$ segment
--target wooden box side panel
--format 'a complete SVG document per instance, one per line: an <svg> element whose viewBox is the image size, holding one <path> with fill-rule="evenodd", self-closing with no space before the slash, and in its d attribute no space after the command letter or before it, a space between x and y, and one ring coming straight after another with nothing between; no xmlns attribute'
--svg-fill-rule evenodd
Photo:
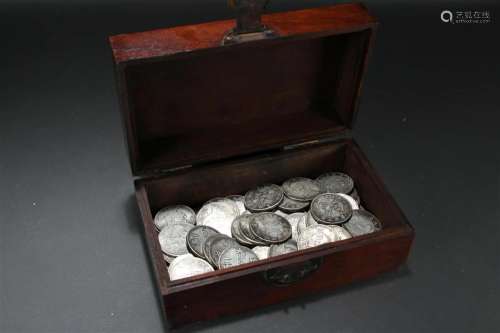
<svg viewBox="0 0 500 333"><path fill-rule="evenodd" d="M326 293L338 287L354 282L371 278L383 272L395 269L406 260L413 239L410 233L399 237L338 252L325 256L319 269L303 280L287 286L274 286L264 279L262 273L257 273L241 276L237 278L190 289L164 296L165 309L168 322L174 327L197 321L214 319L224 315L232 315L302 296L311 294Z"/></svg>

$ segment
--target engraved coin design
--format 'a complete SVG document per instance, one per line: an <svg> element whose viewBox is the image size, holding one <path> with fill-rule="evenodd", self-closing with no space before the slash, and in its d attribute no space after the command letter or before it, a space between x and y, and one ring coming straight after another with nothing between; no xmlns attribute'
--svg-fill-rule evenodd
<svg viewBox="0 0 500 333"><path fill-rule="evenodd" d="M200 225L196 226L189 231L186 238L187 244L192 253L199 257L204 258L203 249L203 245L207 238L212 235L218 234L218 231L208 226Z"/></svg>
<svg viewBox="0 0 500 333"><path fill-rule="evenodd" d="M241 245L239 245L235 239L228 237L220 237L212 242L210 249L210 255L208 259L216 266L219 261L219 258L222 252L226 249L230 247L241 247Z"/></svg>
<svg viewBox="0 0 500 333"><path fill-rule="evenodd" d="M328 228L330 228L334 233L336 242L338 240L343 240L347 239L352 238L351 234L344 228L340 226L336 225L329 225Z"/></svg>
<svg viewBox="0 0 500 333"><path fill-rule="evenodd" d="M188 277L205 273L209 272L214 270L210 264L204 260L193 256L188 254L176 258L171 264L168 269L169 276L171 280L175 280Z"/></svg>
<svg viewBox="0 0 500 333"><path fill-rule="evenodd" d="M239 214L239 210L236 204L232 201L228 199L222 199L217 201L208 203L203 206L198 212L196 216L196 220L198 225L202 225L209 226L213 228L219 232L226 235L230 237L231 235L231 228L232 222Z"/></svg>
<svg viewBox="0 0 500 333"><path fill-rule="evenodd" d="M294 240L289 240L285 242L280 244L274 244L270 246L269 253L269 257L277 256L297 251L298 249L297 242Z"/></svg>
<svg viewBox="0 0 500 333"><path fill-rule="evenodd" d="M350 220L346 222L343 226L353 237L362 235L367 234L381 230L382 228L380 221L372 214L370 212L363 210L354 211Z"/></svg>
<svg viewBox="0 0 500 333"><path fill-rule="evenodd" d="M238 223L240 233L245 240L253 244L254 245L265 245L267 244L263 241L258 239L251 233L250 228L250 222L254 219L256 215L254 214L251 214L247 215L242 215L246 217L239 219L239 225Z"/></svg>
<svg viewBox="0 0 500 333"><path fill-rule="evenodd" d="M194 225L196 222L196 216L194 211L189 207L185 205L174 205L165 207L156 213L154 219L154 223L157 229L160 230L172 223L176 223L180 222L192 224Z"/></svg>
<svg viewBox="0 0 500 333"><path fill-rule="evenodd" d="M282 201L279 205L278 208L282 211L286 213L292 213L301 211L305 209L309 206L309 202L305 201L298 201L290 198L285 195Z"/></svg>
<svg viewBox="0 0 500 333"><path fill-rule="evenodd" d="M338 195L343 197L344 198L348 201L350 205L352 210L355 210L359 209L359 206L355 199L349 195L341 193L337 193Z"/></svg>
<svg viewBox="0 0 500 333"><path fill-rule="evenodd" d="M281 187L274 184L266 184L249 191L245 195L244 200L245 206L249 211L254 212L260 212L273 210L275 208L279 205L283 198L283 191Z"/></svg>
<svg viewBox="0 0 500 333"><path fill-rule="evenodd" d="M319 195L313 200L311 204L311 208L310 212L312 216L316 221L328 224L337 224L342 223L346 221L351 217L352 213L352 209L349 203L346 199L339 195L334 193L325 193L320 195Z"/></svg>
<svg viewBox="0 0 500 333"><path fill-rule="evenodd" d="M188 249L186 243L186 237L188 233L194 226L194 225L187 223L173 223L168 226L163 228L160 232L158 236L160 245L163 252L169 256L176 257L188 253Z"/></svg>
<svg viewBox="0 0 500 333"><path fill-rule="evenodd" d="M235 218L233 221L231 228L232 237L236 239L239 242L245 245L254 245L254 243L251 239L247 239L247 237L243 234L240 223L244 220L249 220L252 218L250 215L246 214L245 215L241 215Z"/></svg>
<svg viewBox="0 0 500 333"><path fill-rule="evenodd" d="M240 195L231 195L227 197L227 198L235 202L239 210L240 214L243 214L246 210L244 203L244 196Z"/></svg>
<svg viewBox="0 0 500 333"><path fill-rule="evenodd" d="M251 233L256 236L256 238L268 243L279 243L285 241L292 236L292 228L289 222L284 218L276 214L269 212L256 214L249 224L249 228Z"/></svg>
<svg viewBox="0 0 500 333"><path fill-rule="evenodd" d="M251 250L247 248L240 246L236 246L234 247L230 247L225 249L221 254L219 258L218 265L219 268L222 269L236 266L252 262L259 260L256 254Z"/></svg>
<svg viewBox="0 0 500 333"><path fill-rule="evenodd" d="M259 259L260 260L267 259L269 255L269 247L267 246L255 246L252 250L257 256Z"/></svg>
<svg viewBox="0 0 500 333"><path fill-rule="evenodd" d="M304 218L305 215L307 215L307 213L293 213L288 216L287 219L290 224L292 228L292 239L296 240L298 236L298 229L297 231L299 221Z"/></svg>
<svg viewBox="0 0 500 333"><path fill-rule="evenodd" d="M319 176L316 181L320 188L323 193L341 193L348 194L352 191L354 186L354 182L351 177L344 173L338 172L329 172Z"/></svg>
<svg viewBox="0 0 500 333"><path fill-rule="evenodd" d="M310 201L316 196L322 192L318 184L314 181L308 178L300 177L296 177L288 180L283 183L282 187L285 195L290 198L297 201Z"/></svg>
<svg viewBox="0 0 500 333"><path fill-rule="evenodd" d="M328 243L334 240L328 236L322 226L318 224L308 227L300 233L297 243L299 250L305 249L317 246Z"/></svg>

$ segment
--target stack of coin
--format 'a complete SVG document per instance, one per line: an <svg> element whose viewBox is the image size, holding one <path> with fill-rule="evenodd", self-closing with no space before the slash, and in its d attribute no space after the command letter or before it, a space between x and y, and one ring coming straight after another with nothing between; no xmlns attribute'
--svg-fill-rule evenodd
<svg viewBox="0 0 500 333"><path fill-rule="evenodd" d="M183 278L212 271L216 269L223 269L248 263L362 235L380 230L382 226L375 216L364 209L352 178L345 173L337 172L330 172L321 175L315 179L297 177L286 180L281 186L273 184L265 184L250 190L244 195L231 195L223 198L219 197L207 201L197 212L185 205L167 206L156 213L154 223L159 232L159 241L164 257L169 266L168 270L171 280Z"/></svg>

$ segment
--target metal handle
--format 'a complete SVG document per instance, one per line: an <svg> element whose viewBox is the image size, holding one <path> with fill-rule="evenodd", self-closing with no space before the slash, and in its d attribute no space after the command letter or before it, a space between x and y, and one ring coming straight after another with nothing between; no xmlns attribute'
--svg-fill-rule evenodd
<svg viewBox="0 0 500 333"><path fill-rule="evenodd" d="M318 270L322 263L322 257L313 259L297 264L271 269L263 273L264 280L269 283L279 286L284 286L292 284L302 280L317 270Z"/></svg>
<svg viewBox="0 0 500 333"><path fill-rule="evenodd" d="M236 8L236 26L224 36L222 43L224 45L268 38L276 36L276 33L261 23L261 15L270 0L228 0L230 7Z"/></svg>

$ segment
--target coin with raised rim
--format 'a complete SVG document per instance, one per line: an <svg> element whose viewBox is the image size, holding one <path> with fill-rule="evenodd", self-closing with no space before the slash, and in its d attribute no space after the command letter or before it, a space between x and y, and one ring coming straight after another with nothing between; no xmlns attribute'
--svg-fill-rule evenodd
<svg viewBox="0 0 500 333"><path fill-rule="evenodd" d="M272 210L278 206L283 199L284 194L282 189L280 186L273 184L265 184L258 187L249 191L245 195L244 200L245 206L249 211L254 212L261 212L268 211Z"/></svg>
<svg viewBox="0 0 500 333"><path fill-rule="evenodd" d="M312 200L316 196L321 193L320 185L314 181L308 178L302 177L297 177L286 180L282 185L283 191L286 197L293 199L293 200L307 202Z"/></svg>
<svg viewBox="0 0 500 333"><path fill-rule="evenodd" d="M251 233L258 239L263 241L267 243L278 243L288 240L292 235L292 228L289 222L283 217L271 212L255 214L254 218L249 222L249 228Z"/></svg>
<svg viewBox="0 0 500 333"><path fill-rule="evenodd" d="M291 239L283 243L277 244L273 244L270 246L269 253L269 257L272 257L281 255L294 252L298 250L297 242L295 240Z"/></svg>
<svg viewBox="0 0 500 333"><path fill-rule="evenodd" d="M344 222L348 220L351 216L353 211L350 204L346 199L339 195L335 193L326 193L316 196L311 204L311 208L310 211L311 215L316 221L327 224L339 224Z"/></svg>
<svg viewBox="0 0 500 333"><path fill-rule="evenodd" d="M310 248L325 244L334 241L325 231L323 227L328 228L319 224L308 227L300 233L297 243L299 250Z"/></svg>
<svg viewBox="0 0 500 333"><path fill-rule="evenodd" d="M212 235L218 234L218 231L208 226L202 225L198 225L191 229L188 233L186 237L187 244L192 253L199 257L204 258L203 249L203 245L207 238Z"/></svg>
<svg viewBox="0 0 500 333"><path fill-rule="evenodd" d="M205 273L210 272L214 270L210 264L204 260L200 258L195 257L191 255L184 255L176 258L171 264L168 269L170 280L175 280Z"/></svg>
<svg viewBox="0 0 500 333"><path fill-rule="evenodd" d="M343 226L353 237L362 235L367 234L381 230L382 228L380 221L378 220L376 216L365 210L357 210L353 212L352 216Z"/></svg>
<svg viewBox="0 0 500 333"><path fill-rule="evenodd" d="M244 214L246 215L241 215L235 218L233 221L231 229L232 237L236 239L239 242L245 245L255 245L253 241L249 239L243 234L242 229L240 223L244 220L251 219L250 215Z"/></svg>
<svg viewBox="0 0 500 333"><path fill-rule="evenodd" d="M251 233L250 228L250 222L255 218L256 214L251 214L247 215L242 215L246 217L244 218L239 219L239 230L244 239L254 245L265 245L267 244L263 241L258 239Z"/></svg>
<svg viewBox="0 0 500 333"><path fill-rule="evenodd" d="M295 200L290 198L285 195L283 198L282 202L279 204L278 208L282 211L286 213L290 213L299 212L304 210L309 206L309 202L307 201L301 201Z"/></svg>
<svg viewBox="0 0 500 333"><path fill-rule="evenodd" d="M176 257L188 253L188 250L186 242L186 237L188 233L194 226L194 225L187 223L171 223L168 227L164 227L160 232L158 236L159 241L162 251L166 254L171 257Z"/></svg>
<svg viewBox="0 0 500 333"><path fill-rule="evenodd" d="M357 202L354 198L349 195L341 193L336 193L341 196L347 200L351 206L352 210L356 210L359 209L359 206Z"/></svg>
<svg viewBox="0 0 500 333"><path fill-rule="evenodd" d="M329 172L323 174L316 178L315 182L316 181L320 188L323 193L341 193L348 194L352 191L354 186L354 182L352 178L348 175L344 173L340 172Z"/></svg>
<svg viewBox="0 0 500 333"><path fill-rule="evenodd" d="M213 228L219 232L226 235L230 237L231 235L231 228L232 222L236 217L240 215L239 210L235 202L229 199L221 198L222 199L205 204L198 212L196 216L196 220L198 225L204 225L209 226Z"/></svg>
<svg viewBox="0 0 500 333"><path fill-rule="evenodd" d="M159 230L163 229L167 225L180 222L192 224L194 225L196 222L196 215L193 209L188 206L184 205L174 205L165 207L160 210L155 214L154 221L155 227Z"/></svg>
<svg viewBox="0 0 500 333"><path fill-rule="evenodd" d="M238 247L242 246L234 239L229 237L222 237L213 241L211 244L209 251L210 254L208 258L210 262L216 266L219 261L220 254L226 249L230 247Z"/></svg>
<svg viewBox="0 0 500 333"><path fill-rule="evenodd" d="M238 266L244 264L252 262L259 260L258 256L251 250L247 248L240 246L231 247L227 248L220 254L218 263L218 267L221 269Z"/></svg>
<svg viewBox="0 0 500 333"><path fill-rule="evenodd" d="M256 254L259 259L260 260L267 259L269 256L269 247L267 246L256 246L252 248L252 251Z"/></svg>

